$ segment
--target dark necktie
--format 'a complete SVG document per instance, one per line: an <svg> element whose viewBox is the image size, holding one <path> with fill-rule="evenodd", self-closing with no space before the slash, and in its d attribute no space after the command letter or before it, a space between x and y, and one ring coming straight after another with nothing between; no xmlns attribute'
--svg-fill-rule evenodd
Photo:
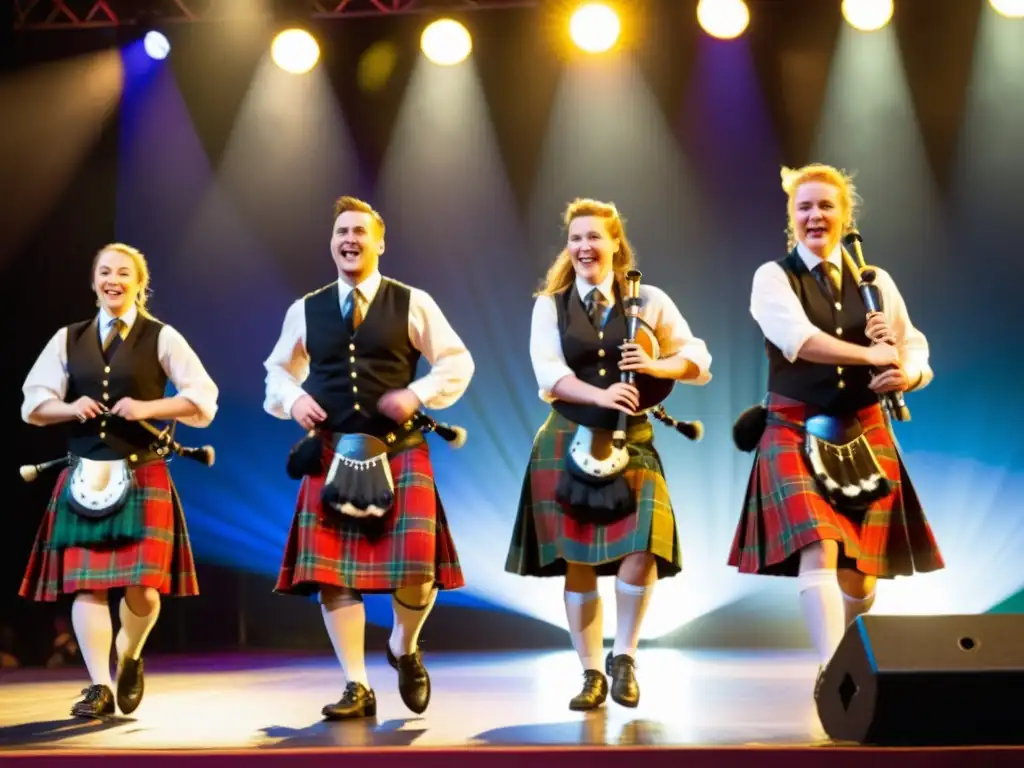
<svg viewBox="0 0 1024 768"><path fill-rule="evenodd" d="M824 260L818 267L819 273L824 279L823 284L830 289L833 297L837 301L841 298L841 274L839 268L834 264Z"/></svg>
<svg viewBox="0 0 1024 768"><path fill-rule="evenodd" d="M599 330L602 328L606 305L604 297L596 287L588 295L585 303L588 316L595 330Z"/></svg>
<svg viewBox="0 0 1024 768"><path fill-rule="evenodd" d="M105 361L109 362L123 341L121 331L125 324L120 318L116 318L111 324L110 328L103 342L102 350Z"/></svg>
<svg viewBox="0 0 1024 768"><path fill-rule="evenodd" d="M358 289L354 289L349 292L343 305L342 313L350 333L357 329L361 323L362 319L360 310Z"/></svg>

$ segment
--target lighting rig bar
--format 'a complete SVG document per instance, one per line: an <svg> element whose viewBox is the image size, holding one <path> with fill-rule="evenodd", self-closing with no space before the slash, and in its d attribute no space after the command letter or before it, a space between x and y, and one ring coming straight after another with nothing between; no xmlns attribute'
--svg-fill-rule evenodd
<svg viewBox="0 0 1024 768"><path fill-rule="evenodd" d="M138 24L143 19L163 24L208 21L222 21L250 17L257 13L251 4L234 0L150 0L146 2L135 0L13 0L15 31L90 29L115 27ZM543 0L331 0L305 0L288 5L300 18L304 12L310 19L350 18L425 13L476 11L539 6Z"/></svg>

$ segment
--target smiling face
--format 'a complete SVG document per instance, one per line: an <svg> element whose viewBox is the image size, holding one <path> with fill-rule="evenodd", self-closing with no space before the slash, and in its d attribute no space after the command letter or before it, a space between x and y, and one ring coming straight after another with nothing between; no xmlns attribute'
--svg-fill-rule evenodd
<svg viewBox="0 0 1024 768"><path fill-rule="evenodd" d="M117 317L123 316L136 302L142 289L142 277L135 261L131 256L119 250L108 249L101 252L96 259L93 272L93 289L97 296L99 305L112 316Z"/></svg>
<svg viewBox="0 0 1024 768"><path fill-rule="evenodd" d="M341 213L336 217L331 242L331 252L340 275L352 285L356 285L377 269L379 258L385 247L382 233L372 214L360 211L349 210Z"/></svg>
<svg viewBox="0 0 1024 768"><path fill-rule="evenodd" d="M590 284L597 285L603 281L612 269L615 254L619 247L619 240L610 236L607 218L598 216L579 216L569 223L567 248L576 274Z"/></svg>
<svg viewBox="0 0 1024 768"><path fill-rule="evenodd" d="M843 205L841 190L833 184L823 181L805 181L796 188L793 203L793 221L796 238L820 258L826 258L835 248L843 234L845 221L849 215Z"/></svg>

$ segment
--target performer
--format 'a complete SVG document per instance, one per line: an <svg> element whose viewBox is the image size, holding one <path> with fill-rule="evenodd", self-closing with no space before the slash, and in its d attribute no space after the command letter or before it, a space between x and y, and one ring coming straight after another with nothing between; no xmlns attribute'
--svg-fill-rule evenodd
<svg viewBox="0 0 1024 768"><path fill-rule="evenodd" d="M764 333L769 369L766 404L747 411L736 424L738 446L757 452L728 563L743 573L797 577L803 614L822 666L827 664L850 623L874 604L876 579L938 570L945 566L897 448L879 400L888 393L918 391L932 380L927 339L911 322L906 305L891 276L875 268L884 311L869 313L858 287L863 274L839 241L853 227L855 190L852 179L834 167L816 164L782 172L783 187L788 197L790 252L785 258L763 264L754 274L750 311Z"/></svg>
<svg viewBox="0 0 1024 768"><path fill-rule="evenodd" d="M353 517L321 500L337 438L342 435L382 437L393 434L422 408L441 409L452 405L465 393L475 368L471 355L428 293L383 276L377 264L385 249L385 225L381 215L365 202L346 195L336 202L330 247L340 279L294 302L286 313L280 337L266 362L266 412L282 419L291 418L314 433L324 460L301 481L298 502L275 591L283 594L319 595L324 622L347 682L343 697L322 709L327 720L375 716L377 700L368 680L364 658L365 613L362 593L391 593L394 622L387 649L387 660L397 671L401 698L412 711L422 713L428 706L431 688L417 640L440 589L454 589L465 585L456 550L435 485L429 451L421 432L412 431L388 446L387 462L394 485L393 507L381 517ZM421 353L432 366L428 374L413 380Z"/></svg>
<svg viewBox="0 0 1024 768"><path fill-rule="evenodd" d="M147 420L176 421L199 428L209 425L216 414L218 389L180 332L153 317L146 309L150 277L146 259L136 248L118 243L105 246L92 261L92 284L99 306L98 316L61 328L49 341L24 381L22 416L27 423L42 426L71 422L68 450L71 464L59 474L18 594L37 601L54 601L62 594L73 594L72 625L91 680L83 698L72 706L72 716L98 718L115 714L115 705L125 715L139 707L144 691L142 649L161 611L161 595L190 596L199 594L193 558L181 503L168 471L165 450L155 450ZM119 509L104 516L93 516L77 505L73 485L90 480L82 472L91 469L132 478ZM120 628L114 641L107 590L125 588L119 607ZM116 700L110 667L112 639L117 652ZM167 380L173 384L178 394L165 398Z"/></svg>
<svg viewBox="0 0 1024 768"><path fill-rule="evenodd" d="M568 242L549 270L534 305L529 349L541 399L553 407L534 440L505 570L524 576L565 577L564 598L570 634L585 673L581 692L570 701L570 710L593 710L603 705L610 690L605 673L612 677L612 699L625 707L637 707L640 693L634 670L640 628L656 579L673 576L681 571L681 558L673 510L661 462L654 447L652 425L645 414L636 415L642 397L637 386L620 380L622 371L702 386L710 380L710 356L704 342L695 337L668 294L652 285L639 286L640 318L654 330L661 352L656 360L638 343L625 343L628 339L623 307L627 275L634 267L634 257L621 216L613 204L577 198L564 213ZM620 414L626 414L628 462L622 475L626 498L621 505L609 498L613 485L580 494L568 472L567 454L581 425L606 436L616 428ZM603 609L596 578L615 574L617 626L613 649L603 661Z"/></svg>

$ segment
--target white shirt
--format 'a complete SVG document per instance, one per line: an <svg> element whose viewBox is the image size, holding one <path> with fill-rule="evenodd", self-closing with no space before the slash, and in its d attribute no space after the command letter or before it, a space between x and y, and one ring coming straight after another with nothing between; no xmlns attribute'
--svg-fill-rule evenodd
<svg viewBox="0 0 1024 768"><path fill-rule="evenodd" d="M750 304L750 311L765 337L778 348L790 362L795 362L803 345L813 336L823 330L810 321L781 266L773 261L761 265L754 274ZM924 388L934 377L929 362L929 345L923 333L912 325L906 305L891 276L881 268L876 268L876 285L880 291L884 315L896 340L902 365L911 384L921 377L916 389ZM821 260L800 242L797 251L807 268L812 271ZM841 246L837 246L828 257L828 261L842 268L843 259ZM849 278L848 274L841 272L844 280Z"/></svg>
<svg viewBox="0 0 1024 768"><path fill-rule="evenodd" d="M459 400L466 390L475 370L475 364L468 350L430 295L418 288L411 288L408 322L408 337L413 347L421 353L431 366L430 372L408 385L425 407L436 410L449 407ZM308 377L310 359L305 345L306 333L304 299L299 299L290 306L286 313L281 334L264 365L267 372L264 411L278 418L290 420L293 403L305 393L300 384ZM378 270L357 285L360 316L364 317L380 286L383 277ZM345 281L339 279L339 313L352 289Z"/></svg>
<svg viewBox="0 0 1024 768"><path fill-rule="evenodd" d="M190 417L182 417L177 420L191 427L206 427L211 423L217 411L218 388L208 374L198 357L181 334L169 325L164 324L159 332L157 353L161 367L177 391L177 395L186 398L197 407L198 413ZM41 403L53 399L65 401L68 382L67 346L67 326L57 331L47 344L31 369L23 385L22 419L35 426L42 423L32 415ZM110 330L115 318L101 308L96 319L100 345ZM121 319L126 325L121 331L122 340L128 335L138 316L138 309L133 306Z"/></svg>
<svg viewBox="0 0 1024 768"><path fill-rule="evenodd" d="M648 284L640 284L640 296L643 301L639 316L653 328L660 347L660 358L680 357L692 362L699 370L698 377L679 382L684 384L703 385L711 380L711 356L704 341L693 335L688 324L674 303L663 290ZM568 375L575 375L565 360L558 327L556 303L554 296L538 296L535 302L531 320L530 355L539 390L539 397L547 403L556 400L551 391L558 381ZM576 289L584 300L595 286L606 301L606 316L614 304L614 273L610 273L597 287L576 276Z"/></svg>

